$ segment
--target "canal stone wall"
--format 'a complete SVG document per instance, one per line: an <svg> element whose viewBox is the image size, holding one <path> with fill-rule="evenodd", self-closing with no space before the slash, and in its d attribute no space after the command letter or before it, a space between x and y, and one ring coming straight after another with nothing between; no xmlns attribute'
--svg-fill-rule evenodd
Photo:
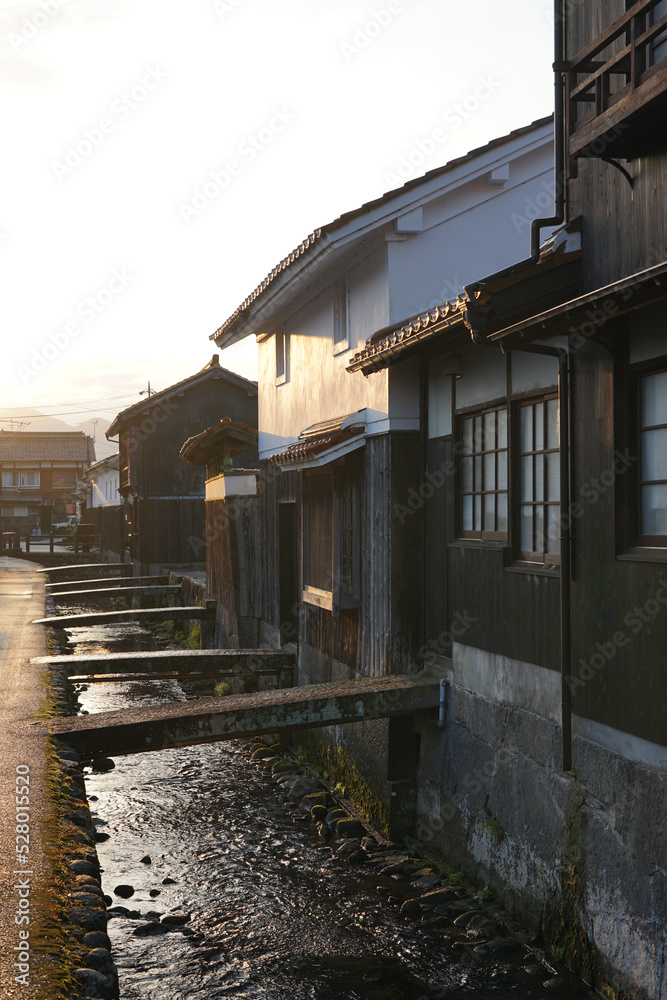
<svg viewBox="0 0 667 1000"><path fill-rule="evenodd" d="M635 763L587 739L574 737L572 773L561 771L560 726L526 709L503 705L451 683L445 728L440 731L423 713L417 725L422 739L418 780L416 838L461 865L470 877L487 884L508 909L543 938L556 954L612 996L630 996L635 1000L659 1000L667 996L667 775L658 769Z"/></svg>
<svg viewBox="0 0 667 1000"><path fill-rule="evenodd" d="M362 722L326 728L315 733L297 734L296 740L304 745L332 775L333 780L347 784L349 798L357 808L391 839L398 840L413 832L416 820L417 787L416 782L420 738L414 727L414 715L399 718L366 719ZM323 680L344 681L361 676L355 670L332 657L326 657L307 643L300 641L297 671L297 684L314 684ZM434 710L430 716L434 722L438 713Z"/></svg>

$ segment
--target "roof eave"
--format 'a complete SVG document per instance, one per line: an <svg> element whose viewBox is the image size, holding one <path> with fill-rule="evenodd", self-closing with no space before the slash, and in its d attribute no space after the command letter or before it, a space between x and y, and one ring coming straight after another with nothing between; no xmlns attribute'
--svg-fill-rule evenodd
<svg viewBox="0 0 667 1000"><path fill-rule="evenodd" d="M498 343L504 352L518 348L523 344L564 334L578 334L587 337L592 335L583 332L584 326L593 326L593 333L602 329L609 321L650 304L667 298L667 263L662 263L653 267L559 304L538 314L526 318L488 335L489 342ZM591 316L591 308L598 306L601 301L604 307L602 316Z"/></svg>

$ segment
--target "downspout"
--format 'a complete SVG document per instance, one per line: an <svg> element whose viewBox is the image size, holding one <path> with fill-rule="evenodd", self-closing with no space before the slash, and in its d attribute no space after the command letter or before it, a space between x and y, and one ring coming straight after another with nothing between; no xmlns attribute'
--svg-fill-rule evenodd
<svg viewBox="0 0 667 1000"><path fill-rule="evenodd" d="M559 365L558 384L559 418L560 522L561 526L560 543L560 635L562 762L562 771L572 771L572 715L571 662L571 585L572 581L571 562L570 461L570 424L569 355L566 349L537 345L524 345L514 349L524 352L556 357Z"/></svg>
<svg viewBox="0 0 667 1000"><path fill-rule="evenodd" d="M464 291L468 299L472 299L484 284L510 275L516 271L538 262L540 247L540 232L542 228L562 225L565 219L565 171L564 148L564 108L562 71L564 60L564 35L563 0L554 0L554 186L554 215L549 218L539 218L531 221L530 232L530 254L526 259L508 266L478 281L464 286ZM483 343L485 338L482 330L474 329L470 331L474 343Z"/></svg>

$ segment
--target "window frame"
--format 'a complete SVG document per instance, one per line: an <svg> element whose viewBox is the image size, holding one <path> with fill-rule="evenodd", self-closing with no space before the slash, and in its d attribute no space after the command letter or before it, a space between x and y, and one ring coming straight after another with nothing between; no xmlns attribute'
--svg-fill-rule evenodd
<svg viewBox="0 0 667 1000"><path fill-rule="evenodd" d="M39 489L41 479L39 467L32 469L2 469L2 489ZM26 483L23 478L29 474L35 476L37 481L36 483ZM17 482L6 483L4 479L9 476Z"/></svg>
<svg viewBox="0 0 667 1000"><path fill-rule="evenodd" d="M456 414L456 425L459 443L459 488L457 492L459 509L458 515L459 537L467 540L501 542L507 544L510 536L510 453L509 442L510 420L510 408L506 399L490 402L478 407L471 408ZM464 450L464 425L466 420L473 420L473 445L475 436L474 423L476 417L481 417L482 436L484 432L484 417L489 413L505 412L505 448L474 450L467 456ZM482 525L484 521L484 497L492 494L496 497L504 493L506 499L506 531L483 529L478 530L464 528L464 496L471 496L473 508L473 524L475 517L475 496L481 496L480 507ZM498 455L503 452L506 456L506 485L504 490L475 490L474 470L476 457L480 455L481 465L482 486L484 486L484 456L490 454ZM472 491L464 490L464 460L469 457L473 458ZM494 505L494 520L497 528L498 518L497 498ZM494 464L496 484L498 480L498 466L496 458ZM498 425L496 421L496 445Z"/></svg>
<svg viewBox="0 0 667 1000"><path fill-rule="evenodd" d="M643 533L643 520L642 490L645 485L664 484L667 490L667 480L644 480L642 471L644 450L642 444L642 436L645 431L667 428L667 424L642 426L642 383L645 378L667 372L667 359L661 358L633 367L634 406L633 406L635 422L633 433L638 459L633 489L635 509L633 532L636 548L667 550L667 532L662 535L649 535Z"/></svg>
<svg viewBox="0 0 667 1000"><path fill-rule="evenodd" d="M332 292L333 320L333 354L337 355L347 352L350 347L349 324L349 282L348 275L346 274L334 282Z"/></svg>
<svg viewBox="0 0 667 1000"><path fill-rule="evenodd" d="M530 551L521 549L522 525L522 509L527 506L543 508L543 541L547 540L548 524L547 512L549 507L557 507L559 523L561 515L560 468L560 447L559 396L557 388L545 388L542 392L519 396L512 398L513 418L513 437L510 450L510 463L513 486L512 494L516 499L512 506L512 524L515 557L519 562L534 566L561 566L560 543L560 529L558 538L559 550L556 554L538 550ZM534 407L543 404L542 417L542 442L545 447L522 452L521 431L521 410L525 407ZM533 501L523 501L522 459L530 456L542 456L543 469L542 490L542 499L535 498L535 462L533 462ZM558 448L547 448L547 409L546 404L550 401L555 401L558 424ZM547 454L556 454L558 462L558 497L554 500L548 500ZM533 423L532 434L535 434L535 411L533 410ZM535 530L533 521L533 538Z"/></svg>
<svg viewBox="0 0 667 1000"><path fill-rule="evenodd" d="M276 329L274 336L275 338L275 353L274 357L275 369L275 386L282 385L290 381L290 339L289 334L286 330L284 324Z"/></svg>

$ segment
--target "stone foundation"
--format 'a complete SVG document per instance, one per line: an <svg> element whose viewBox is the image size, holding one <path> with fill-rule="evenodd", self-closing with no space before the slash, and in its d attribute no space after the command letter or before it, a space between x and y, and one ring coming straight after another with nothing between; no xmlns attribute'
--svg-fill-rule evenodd
<svg viewBox="0 0 667 1000"><path fill-rule="evenodd" d="M573 772L561 772L560 726L528 709L501 704L451 682L444 730L436 728L423 712L417 726L422 741L417 781L417 838L461 866L479 884L486 882L505 908L543 938L552 951L610 995L626 994L637 1000L667 998L667 772L628 759L588 739L573 738Z"/></svg>

